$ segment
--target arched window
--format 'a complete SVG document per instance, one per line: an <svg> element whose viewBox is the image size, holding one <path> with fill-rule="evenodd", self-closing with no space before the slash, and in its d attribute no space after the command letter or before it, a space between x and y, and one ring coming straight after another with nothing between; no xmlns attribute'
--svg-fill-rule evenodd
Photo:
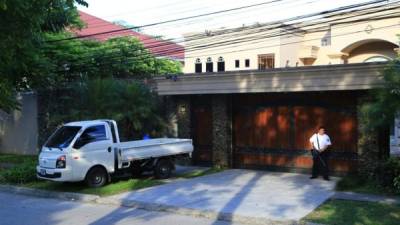
<svg viewBox="0 0 400 225"><path fill-rule="evenodd" d="M223 57L221 55L218 59L217 67L217 71L220 72L224 72L225 70L225 62Z"/></svg>
<svg viewBox="0 0 400 225"><path fill-rule="evenodd" d="M370 62L386 62L392 60L388 58L383 56L373 56L369 58L363 61L367 63Z"/></svg>
<svg viewBox="0 0 400 225"><path fill-rule="evenodd" d="M195 73L202 73L202 64L200 58L197 58L195 61Z"/></svg>
<svg viewBox="0 0 400 225"><path fill-rule="evenodd" d="M208 57L206 63L206 72L211 72L209 73L213 72L213 65L212 58L210 57Z"/></svg>

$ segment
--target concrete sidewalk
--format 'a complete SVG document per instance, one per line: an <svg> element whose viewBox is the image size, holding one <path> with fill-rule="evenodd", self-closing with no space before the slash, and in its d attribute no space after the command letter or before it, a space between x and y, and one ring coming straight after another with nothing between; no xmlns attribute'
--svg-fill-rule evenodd
<svg viewBox="0 0 400 225"><path fill-rule="evenodd" d="M150 209L173 211L196 214L207 217L214 217L225 220L235 221L235 218L253 219L255 224L258 221L298 221L312 211L329 198L334 195L334 189L337 179L335 178L328 182L320 179L310 180L307 175L298 174L265 172L249 170L229 170L219 173L187 180L183 180L168 184L128 193L100 199L102 203L118 204L129 206L135 206Z"/></svg>
<svg viewBox="0 0 400 225"><path fill-rule="evenodd" d="M400 198L396 197L347 192L335 192L334 188L339 178L334 178L329 182L318 179L314 180L309 180L307 175L286 173L265 172L249 170L228 170L220 173L190 179L174 178L167 184L108 197L75 193L49 191L5 185L0 185L0 192L5 192L40 197L54 198L84 202L107 204L137 208L149 210L170 212L187 216L203 217L211 219L230 221L245 224L298 224L299 220L308 214L325 201L329 199L335 199L376 202L390 204L400 204ZM196 171L209 169L205 167L177 167L176 175Z"/></svg>

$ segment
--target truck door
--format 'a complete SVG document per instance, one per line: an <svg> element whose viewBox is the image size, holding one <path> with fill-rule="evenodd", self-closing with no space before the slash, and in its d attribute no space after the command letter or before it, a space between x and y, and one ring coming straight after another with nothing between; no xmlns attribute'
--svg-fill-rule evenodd
<svg viewBox="0 0 400 225"><path fill-rule="evenodd" d="M83 180L87 172L92 166L97 165L101 165L105 167L109 173L114 171L114 153L112 147L113 145L112 136L108 128L107 130L105 124L91 126L86 128L81 135L74 144L74 148L79 155L77 159L74 160L74 173L75 177L78 177Z"/></svg>

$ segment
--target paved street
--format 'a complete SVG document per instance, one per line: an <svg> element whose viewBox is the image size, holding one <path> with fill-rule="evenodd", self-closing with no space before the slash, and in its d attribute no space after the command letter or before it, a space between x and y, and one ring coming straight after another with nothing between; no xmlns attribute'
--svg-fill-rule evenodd
<svg viewBox="0 0 400 225"><path fill-rule="evenodd" d="M79 225L83 224L100 225L118 224L141 225L149 224L154 225L189 225L193 224L200 225L227 225L232 223L172 214L160 212L151 212L143 210L106 205L84 204L76 202L62 201L54 199L46 199L36 198L20 195L16 195L4 193L0 193L0 225L43 225L50 224Z"/></svg>

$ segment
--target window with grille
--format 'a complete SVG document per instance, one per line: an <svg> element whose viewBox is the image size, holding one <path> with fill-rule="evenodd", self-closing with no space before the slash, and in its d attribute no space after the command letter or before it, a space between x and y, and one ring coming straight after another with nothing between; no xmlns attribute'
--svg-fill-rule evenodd
<svg viewBox="0 0 400 225"><path fill-rule="evenodd" d="M265 54L263 55L259 55L258 58L258 67L260 70L271 69L275 67L275 65L274 54Z"/></svg>
<svg viewBox="0 0 400 225"><path fill-rule="evenodd" d="M200 59L198 59L200 58L196 59L195 66L195 73L202 73L202 64Z"/></svg>
<svg viewBox="0 0 400 225"><path fill-rule="evenodd" d="M223 57L219 57L218 60L217 67L217 71L220 72L224 72L225 70L225 62Z"/></svg>

